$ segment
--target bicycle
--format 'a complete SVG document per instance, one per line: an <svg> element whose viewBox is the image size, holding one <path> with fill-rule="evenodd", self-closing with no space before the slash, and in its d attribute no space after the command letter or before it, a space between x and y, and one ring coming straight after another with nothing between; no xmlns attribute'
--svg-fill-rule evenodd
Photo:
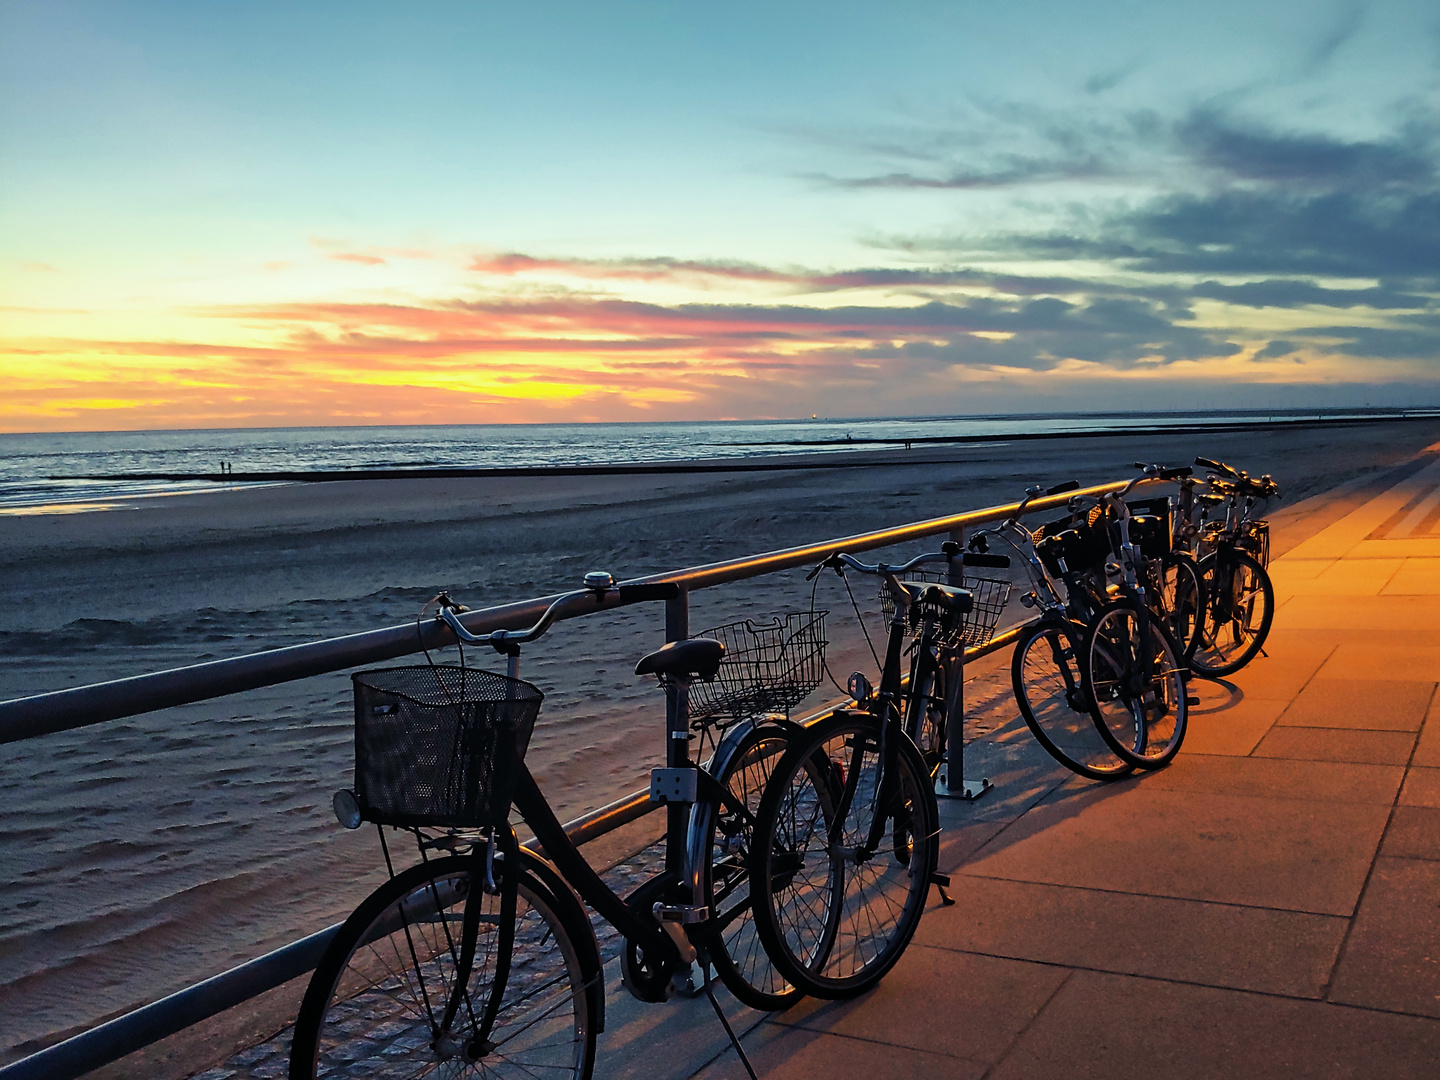
<svg viewBox="0 0 1440 1080"><path fill-rule="evenodd" d="M894 606L878 692L858 671L849 678L849 692L857 707L838 709L793 740L768 783L757 812L749 875L757 930L777 970L802 991L825 998L852 997L877 983L896 964L915 932L930 884L949 884L938 872L938 812L929 764L906 732L902 656L913 613L922 630L909 692L917 696L939 676L933 634L971 611L973 596L962 588L935 583L904 583L899 578L925 563L961 559L959 544L947 543L944 550L895 565L862 563L843 552L834 553L809 572L811 581L827 566L843 576L845 568L880 576L889 588ZM922 706L911 705L912 718Z"/></svg>
<svg viewBox="0 0 1440 1080"><path fill-rule="evenodd" d="M1076 514L1032 531L1020 522L1032 500L1074 490L1079 484L1071 480L1043 490L1039 485L1028 487L1014 513L994 527L971 533L970 546L984 553L992 536L1008 546L1021 558L1031 589L1019 597L1022 605L1039 613L1021 632L1012 655L1011 674L1012 689L1022 718L1038 743L1060 764L1089 780L1110 781L1132 774L1136 765L1117 755L1101 732L1101 720L1084 687L1079 652L1089 621L1109 597L1097 594L1088 570L1110 550L1090 525L1075 521Z"/></svg>
<svg viewBox="0 0 1440 1080"><path fill-rule="evenodd" d="M505 676L450 664L356 673L356 788L336 794L336 814L347 827L376 823L390 878L363 901L330 941L310 982L295 1027L289 1076L305 1080L364 1056L366 1075L408 1075L437 1069L449 1074L590 1077L604 1014L602 961L582 900L623 933L622 983L639 1001L660 1002L682 987L694 962L713 962L723 950L723 929L712 908L721 891L711 856L732 846L720 823L727 818L753 830L753 814L725 782L690 760L686 691L693 682L717 676L725 649L717 639L676 640L641 659L635 673L660 677L667 696L666 767L652 771L651 797L667 805L666 870L623 900L604 883L572 844L523 760L543 693L519 679L520 647L546 633L563 606L592 597L597 606L675 598L678 588L667 584L616 585L608 573L586 576L586 588L558 598L530 629L471 634L462 624L459 605L441 593L439 616L459 642L488 645L508 658ZM396 874L383 826L409 830L418 842L422 862ZM544 857L519 844L510 821L511 806L534 833ZM777 748L744 750L742 734L725 760L730 765L778 754ZM748 1071L748 1061L705 979L704 990Z"/></svg>
<svg viewBox="0 0 1440 1080"><path fill-rule="evenodd" d="M923 756L934 780L947 760L950 715L956 715L962 688L964 649L983 646L990 641L1013 588L1008 580L973 576L963 572L966 567L1009 568L1009 557L970 552L960 553L958 545L948 541L941 553L951 556L952 568L942 573L913 570L903 576L906 584L954 584L971 594L971 609L962 615L927 605L922 598L913 604L909 613L911 666L904 682L904 729ZM887 585L881 585L881 612L887 627L894 614L894 602ZM961 573L955 573L954 556L958 554Z"/></svg>
<svg viewBox="0 0 1440 1080"><path fill-rule="evenodd" d="M1112 598L1089 619L1081 646L1080 669L1085 696L1099 714L1101 735L1120 758L1144 770L1167 766L1181 747L1187 725L1189 698L1184 680L1189 671L1164 619L1154 614L1145 581L1145 551L1130 530L1134 516L1123 497L1144 479L1174 479L1188 475L1188 470L1148 466L1119 491L1097 497L1090 525L1105 525L1112 555L1104 564L1105 577L1115 577Z"/></svg>
<svg viewBox="0 0 1440 1080"><path fill-rule="evenodd" d="M1198 641L1189 658L1190 668L1202 676L1217 678L1235 673L1261 653L1272 624L1275 606L1273 585L1266 569L1269 556L1269 523L1250 519L1255 502L1279 497L1280 487L1267 475L1257 479L1221 462L1197 456L1196 464L1214 471L1207 479L1213 494L1194 499L1201 507L1201 523L1195 531L1194 546L1206 604ZM1209 523L1206 519L1206 504L1226 506L1224 522Z"/></svg>

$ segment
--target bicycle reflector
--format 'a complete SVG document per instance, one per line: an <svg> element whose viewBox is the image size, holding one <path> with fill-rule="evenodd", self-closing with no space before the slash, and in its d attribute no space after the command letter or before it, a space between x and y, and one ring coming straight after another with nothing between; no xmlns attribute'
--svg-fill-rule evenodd
<svg viewBox="0 0 1440 1080"><path fill-rule="evenodd" d="M353 830L359 828L362 822L361 812L355 796L349 789L341 789L334 794L332 801L333 808L338 821L347 829Z"/></svg>

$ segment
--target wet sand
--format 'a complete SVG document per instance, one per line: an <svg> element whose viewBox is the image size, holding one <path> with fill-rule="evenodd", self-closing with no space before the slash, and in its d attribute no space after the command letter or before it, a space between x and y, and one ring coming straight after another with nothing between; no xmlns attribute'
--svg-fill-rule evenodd
<svg viewBox="0 0 1440 1080"><path fill-rule="evenodd" d="M277 487L137 501L134 508L82 515L0 518L0 697L7 698L405 622L442 587L474 607L572 588L590 568L633 577L1010 501L1030 482L1119 479L1135 459L1183 463L1199 452L1278 477L1289 503L1408 459L1440 438L1440 421L1196 437L1092 438L869 453L867 468L734 474L363 481ZM349 782L349 678L336 674L8 746L0 765L0 1012L6 1037L0 1060L322 927L348 911L378 876L373 832L343 833L329 814L329 794ZM548 694L528 760L565 818L636 788L660 750L658 694L631 674L635 659L664 640L660 606L644 605L600 618L565 623L525 655L524 674ZM694 595L693 628L809 606L808 585L796 571ZM841 680L866 655L842 588L827 577L818 602L831 610L832 664ZM873 608L873 591L864 584L856 598Z"/></svg>

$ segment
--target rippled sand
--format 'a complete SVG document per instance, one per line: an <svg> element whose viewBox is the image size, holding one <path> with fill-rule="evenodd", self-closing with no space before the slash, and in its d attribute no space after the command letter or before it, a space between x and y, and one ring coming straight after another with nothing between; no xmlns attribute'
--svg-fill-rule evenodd
<svg viewBox="0 0 1440 1080"><path fill-rule="evenodd" d="M1117 479L1135 459L1185 462L1199 452L1278 477L1290 501L1407 458L1440 438L1440 422L1206 438L1104 438L864 456L896 464L831 471L693 476L346 482L147 500L97 514L0 517L0 697L7 698L406 622L442 587L474 607L560 591L598 567L628 578L1009 501L1030 481ZM348 672L8 745L0 762L0 1061L320 928L348 912L382 872L373 831L343 832L330 816L329 795L347 783L351 757ZM564 818L602 804L638 786L661 750L659 695L631 673L636 657L664 641L661 607L643 606L562 625L525 655L523 674L548 693L528 759ZM795 572L695 594L692 627L807 607L809 588ZM832 665L841 680L866 654L842 589L827 576L819 602L831 609ZM856 586L861 602L873 607L869 583Z"/></svg>

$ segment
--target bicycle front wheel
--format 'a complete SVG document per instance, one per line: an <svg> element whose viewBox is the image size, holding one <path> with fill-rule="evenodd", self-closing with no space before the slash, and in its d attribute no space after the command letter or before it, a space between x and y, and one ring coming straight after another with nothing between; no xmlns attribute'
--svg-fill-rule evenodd
<svg viewBox="0 0 1440 1080"><path fill-rule="evenodd" d="M1184 669L1172 637L1153 613L1139 608L1128 600L1119 600L1103 608L1087 629L1083 643L1081 668L1086 696L1096 711L1099 732L1119 758L1141 768L1152 769L1168 764L1179 750L1186 731L1188 712Z"/></svg>
<svg viewBox="0 0 1440 1080"><path fill-rule="evenodd" d="M1192 669L1199 674L1211 677L1222 677L1240 670L1258 654L1270 631L1275 609L1273 584L1267 572L1253 556L1233 548L1223 548L1201 559L1199 569L1206 599L1205 618L1198 644L1189 661Z"/></svg>
<svg viewBox="0 0 1440 1080"><path fill-rule="evenodd" d="M756 822L756 842L750 859L756 926L774 964L792 985L817 997L838 998L858 994L877 983L900 958L918 926L938 852L938 813L925 764L908 736L864 713L841 713L820 722L792 745L767 785ZM884 776L882 737L896 740L893 768Z"/></svg>
<svg viewBox="0 0 1440 1080"><path fill-rule="evenodd" d="M494 987L501 899L483 890L484 860L478 856L451 856L412 867L382 885L347 919L329 945L311 981L296 1022L290 1072L291 1080L313 1080L316 1076L416 1077L420 1076L529 1078L540 1075L587 1080L593 1068L601 986L589 986L556 897L528 871L518 870L514 941L504 993L487 1039L479 1040L480 1026ZM448 1028L442 1023L456 989L466 905L479 905L478 934L468 979Z"/></svg>
<svg viewBox="0 0 1440 1080"><path fill-rule="evenodd" d="M732 729L720 746L711 767L715 777L750 814L750 818L710 802L697 802L692 813L691 850L707 869L707 900L711 907L709 955L718 975L737 1000L760 1011L787 1009L801 998L802 992L788 982L771 961L756 928L749 878L749 854L753 846L754 821L766 784L788 748L791 735L802 730L798 725L768 723Z"/></svg>
<svg viewBox="0 0 1440 1080"><path fill-rule="evenodd" d="M1061 764L1081 776L1106 782L1132 774L1135 766L1116 755L1099 731L1098 723L1083 689L1078 647L1085 628L1073 624L1057 622L1032 626L1023 632L1012 657L1012 688L1023 718L1039 744Z"/></svg>

